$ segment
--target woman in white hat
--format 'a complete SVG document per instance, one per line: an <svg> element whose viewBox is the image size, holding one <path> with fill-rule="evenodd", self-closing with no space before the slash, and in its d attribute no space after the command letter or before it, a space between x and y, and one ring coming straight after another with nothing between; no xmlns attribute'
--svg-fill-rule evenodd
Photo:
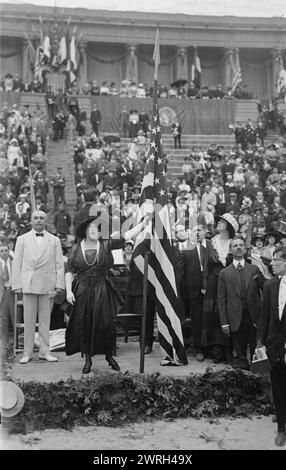
<svg viewBox="0 0 286 470"><path fill-rule="evenodd" d="M238 230L238 225L235 218L230 213L226 213L219 217L217 228L218 234L214 236L211 240L208 268L209 268L206 293L204 298L202 336L202 346L211 352L215 363L223 362L226 358L225 344L220 322L217 301L218 277L219 273L227 264L227 259L230 252L230 243L235 234Z"/></svg>

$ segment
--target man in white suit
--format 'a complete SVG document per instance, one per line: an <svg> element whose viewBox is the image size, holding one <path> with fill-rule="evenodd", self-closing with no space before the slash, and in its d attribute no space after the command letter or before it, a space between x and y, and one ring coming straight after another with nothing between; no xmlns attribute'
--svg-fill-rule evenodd
<svg viewBox="0 0 286 470"><path fill-rule="evenodd" d="M61 294L65 288L64 273L64 263L60 240L56 237L45 230L47 219L47 214L41 211L34 211L31 218L32 224L32 230L17 239L12 269L12 287L15 293L23 293L24 321L24 354L20 362L22 365L28 363L31 359L33 350L35 329L37 314L38 312L39 334L39 358L51 362L56 362L58 359L50 354L49 343L49 329L51 312L53 304L53 298L56 293Z"/></svg>

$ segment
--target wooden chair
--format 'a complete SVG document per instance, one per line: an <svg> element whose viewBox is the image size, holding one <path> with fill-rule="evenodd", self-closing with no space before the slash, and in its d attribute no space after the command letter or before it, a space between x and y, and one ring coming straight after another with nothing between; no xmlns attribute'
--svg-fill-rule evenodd
<svg viewBox="0 0 286 470"><path fill-rule="evenodd" d="M116 277L112 277L111 280L114 286L123 297L124 303L123 310L117 314L116 323L116 331L117 337L124 337L125 343L129 342L128 341L128 337L133 336L140 336L141 332L141 327L142 315L133 313L128 311L128 276L120 276Z"/></svg>

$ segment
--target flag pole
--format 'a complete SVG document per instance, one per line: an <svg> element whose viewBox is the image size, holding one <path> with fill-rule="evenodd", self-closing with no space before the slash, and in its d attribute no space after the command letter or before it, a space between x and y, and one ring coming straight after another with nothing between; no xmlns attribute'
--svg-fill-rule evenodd
<svg viewBox="0 0 286 470"><path fill-rule="evenodd" d="M147 305L148 278L149 252L149 247L146 246L144 256L144 273L143 282L142 305L142 317L141 330L140 353L140 373L144 372L145 345L146 327ZM155 111L155 103L157 100L158 76L158 70L160 62L160 56L159 33L159 29L157 29L153 56L154 66L154 76L153 99L153 115Z"/></svg>
<svg viewBox="0 0 286 470"><path fill-rule="evenodd" d="M144 271L143 284L142 307L142 311L141 330L140 353L140 368L139 372L144 374L144 362L145 354L144 356L145 346L146 327L147 305L147 300L148 278L148 274L149 254L149 250L146 246L144 257Z"/></svg>
<svg viewBox="0 0 286 470"><path fill-rule="evenodd" d="M31 169L30 152L30 144L29 139L30 137L28 135L27 142L27 147L28 165L29 175L30 191L31 209L31 213L33 213L35 211L36 207L34 189L32 175Z"/></svg>

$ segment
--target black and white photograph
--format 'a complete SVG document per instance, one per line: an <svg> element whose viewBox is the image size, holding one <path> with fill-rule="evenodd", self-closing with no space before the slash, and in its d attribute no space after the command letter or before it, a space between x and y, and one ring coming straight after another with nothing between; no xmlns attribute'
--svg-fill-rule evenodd
<svg viewBox="0 0 286 470"><path fill-rule="evenodd" d="M202 465L207 457L219 465L220 456L242 456L242 451L261 451L286 450L286 3L281 0L156 0L97 0L0 0L0 449L6 451L42 451L49 462L49 451L63 451L66 465L72 464L77 451L86 451L80 465Z"/></svg>

